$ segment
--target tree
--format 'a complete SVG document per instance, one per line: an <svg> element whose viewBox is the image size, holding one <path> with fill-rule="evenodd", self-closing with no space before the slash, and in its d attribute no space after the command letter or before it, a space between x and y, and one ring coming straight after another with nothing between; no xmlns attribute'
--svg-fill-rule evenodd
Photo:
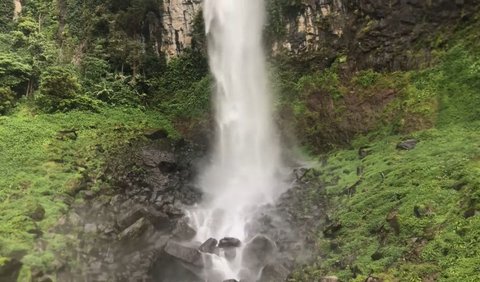
<svg viewBox="0 0 480 282"><path fill-rule="evenodd" d="M41 109L47 112L64 111L70 110L76 107L77 103L76 99L81 89L76 73L67 67L57 66L49 68L42 73L40 81L40 95L36 98L37 105L39 105Z"/></svg>

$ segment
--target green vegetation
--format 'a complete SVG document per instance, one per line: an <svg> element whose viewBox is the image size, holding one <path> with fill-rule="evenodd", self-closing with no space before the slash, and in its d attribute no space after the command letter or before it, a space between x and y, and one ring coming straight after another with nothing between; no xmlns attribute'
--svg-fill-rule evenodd
<svg viewBox="0 0 480 282"><path fill-rule="evenodd" d="M480 137L478 133L480 126L479 121L466 125L451 125L446 127L417 132L409 136L419 140L417 147L410 151L395 150L395 145L407 136L392 136L380 139L370 136L357 139L354 144L355 148L365 148L370 153L363 159L359 159L358 150L340 150L330 155L325 166L317 169L321 174L316 181L326 184L325 194L331 201L330 220L341 227L334 235L327 232L319 233L317 244L323 254L316 264L296 274L294 281L311 281L319 275L336 275L343 281L364 281L368 274L389 281L423 281L428 278L440 281L475 281L479 279L478 264L480 260L479 217L473 215L479 211L480 158ZM316 198L321 194L312 193Z"/></svg>
<svg viewBox="0 0 480 282"><path fill-rule="evenodd" d="M18 19L13 20L13 1L0 1L0 175L0 266L9 257L21 258L25 265L20 281L30 281L29 275L32 268L43 270L52 269L57 257L73 245L69 236L55 233L53 227L82 189L92 189L95 193L109 189L108 177L104 176L105 163L134 139L139 138L146 129L165 128L173 139L179 137L173 125L180 120L193 126L209 112L211 80L205 56L203 31L194 30L196 45L168 63L156 44L162 38L152 38L149 29L159 24L161 1L118 1L114 0L60 1L39 0L22 2L24 10ZM199 15L194 28L204 29ZM40 238L46 247L37 245Z"/></svg>
<svg viewBox="0 0 480 282"><path fill-rule="evenodd" d="M478 50L478 38L459 37L447 50L437 53L439 64L428 69L391 74L379 73L369 70L360 72L343 84L356 92L356 97L364 97L365 101L386 89L394 89L397 94L381 111L385 122L367 134L357 134L346 149L338 148L326 156L326 164L309 173L309 181L323 184L310 188L305 210L326 196L329 200L328 218L330 222L320 230L315 231L319 256L316 261L295 273L291 281L313 281L321 276L334 275L344 281L363 281L370 276L389 281L478 281L480 277L480 190L480 83L480 54ZM419 141L416 148L408 151L396 150L396 144L403 140L413 138ZM310 114L305 107L301 117ZM337 82L330 78L327 86ZM360 158L359 151L366 156Z"/></svg>
<svg viewBox="0 0 480 282"><path fill-rule="evenodd" d="M53 251L63 249L58 244L64 244L66 239L59 235L47 232L67 209L68 198L75 195L81 187L81 183L87 179L91 182L91 188L95 191L108 188L108 180L102 178L105 167L105 162L134 138L138 138L146 128L166 128L172 137L177 136L170 123L156 112L125 108L103 108L97 113L81 111L73 111L68 113L42 114L33 113L23 104L14 114L0 118L0 159L2 175L0 182L0 255L8 257L23 254L28 254L22 261L29 266L44 267L52 264L54 258ZM49 242L49 250L38 250L33 246L39 229L44 232L43 238ZM37 209L44 209L46 215L43 220L35 219L34 215Z"/></svg>
<svg viewBox="0 0 480 282"><path fill-rule="evenodd" d="M370 275L389 281L479 281L480 249L480 134L480 15L475 19L457 25L454 34L443 33L432 44L432 65L423 69L389 73L368 69L356 71L346 54L330 54L327 49L291 58L277 57L273 77L274 88L280 95L277 105L282 128L294 128L302 146L315 155L321 154L328 161L307 175L310 181L325 189L311 188L301 212L308 216L311 207L326 196L329 200L328 223L322 230L314 230L319 256L315 262L296 271L291 281L314 281L324 275L336 275L343 281L364 281ZM28 282L31 267L45 269L55 264L56 256L71 247L68 236L55 234L53 228L82 188L98 192L109 189L108 177L104 177L105 163L148 128L165 128L174 139L185 128L192 128L208 119L212 79L208 74L202 13L197 14L193 24L193 44L180 57L167 60L157 44L162 40L158 24L163 12L161 0L73 0L53 2L49 0L23 1L23 13L13 22L13 1L0 0L0 266L9 257L20 257L25 265L21 279ZM286 25L304 6L302 0L271 0L267 2L268 21L266 32L268 42L286 37ZM399 151L394 146L408 137L419 140L417 147L409 151ZM357 155L360 148L369 154L362 159ZM363 33L373 26L373 20L365 25ZM37 243L39 238L46 243L46 250Z"/></svg>

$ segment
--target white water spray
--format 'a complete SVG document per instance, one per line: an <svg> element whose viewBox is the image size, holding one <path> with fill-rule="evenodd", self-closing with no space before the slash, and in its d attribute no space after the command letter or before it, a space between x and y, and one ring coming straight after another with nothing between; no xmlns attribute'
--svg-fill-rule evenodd
<svg viewBox="0 0 480 282"><path fill-rule="evenodd" d="M200 185L205 193L205 199L201 206L191 212L190 217L198 232L196 240L203 241L211 237L218 239L225 237L235 237L244 242L250 238L246 227L256 207L272 202L285 188L279 142L273 119L273 101L269 89L262 43L262 36L265 17L263 0L204 0L204 13L207 35L209 39L209 53L211 70L216 80L216 94L215 98L217 131L216 140L211 162L200 177ZM213 258L213 268L218 272L223 273L224 278L237 278L242 266L240 249L235 261L228 261L220 256Z"/></svg>

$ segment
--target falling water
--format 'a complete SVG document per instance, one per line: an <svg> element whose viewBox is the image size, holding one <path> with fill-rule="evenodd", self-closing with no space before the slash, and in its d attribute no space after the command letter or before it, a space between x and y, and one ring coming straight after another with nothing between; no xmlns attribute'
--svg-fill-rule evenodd
<svg viewBox="0 0 480 282"><path fill-rule="evenodd" d="M263 0L204 0L204 15L207 35L209 40L209 54L211 70L216 80L216 93L215 97L217 132L211 162L205 169L200 178L200 185L205 193L205 198L201 206L189 214L197 230L196 241L203 241L211 237L219 239L226 237L235 237L245 242L251 235L246 228L255 208L273 201L283 189L282 170L279 142L272 116L273 100L269 90L262 41L262 36L265 17ZM237 278L242 266L240 249L235 261L228 261L220 256L213 259L213 268L222 273L225 279Z"/></svg>

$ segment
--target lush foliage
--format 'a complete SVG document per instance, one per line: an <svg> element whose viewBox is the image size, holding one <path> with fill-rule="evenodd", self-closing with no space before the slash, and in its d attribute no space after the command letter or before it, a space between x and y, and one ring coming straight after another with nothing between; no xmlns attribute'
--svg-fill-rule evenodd
<svg viewBox="0 0 480 282"><path fill-rule="evenodd" d="M364 281L370 275L388 281L479 281L480 245L480 196L478 188L480 184L480 138L479 69L480 55L477 45L470 43L479 39L460 37L449 49L439 53L437 65L427 69L394 74L376 73L369 70L357 73L350 81L355 90L368 97L386 88L396 89L398 94L384 109L384 113L397 113L390 123L382 125L369 134L356 136L351 143L351 149L336 150L328 155L324 164L315 168L308 176L309 181L320 184L311 186L308 199L304 199L306 212L325 196L330 200L328 213L329 223L320 230L313 230L320 255L316 261L295 273L291 281L313 281L322 275L336 275L343 281ZM395 148L398 141L413 138L420 141L414 150L402 151ZM406 128L409 135L400 134ZM309 112L307 107L301 116ZM359 151L365 156L360 158Z"/></svg>
<svg viewBox="0 0 480 282"><path fill-rule="evenodd" d="M469 212L478 210L480 180L478 166L480 137L477 133L480 127L477 122L469 125L452 125L447 127L419 132L407 137L417 138L420 142L413 151L397 151L394 145L408 136L393 136L372 141L371 136L357 139L354 144L356 150L341 150L330 155L325 166L317 168L321 175L317 178L312 174L310 181L317 181L325 184L327 197L331 200L332 209L329 215L332 222L342 227L334 234L318 232L318 247L325 255L314 265L297 274L295 281L312 281L319 275L336 275L344 281L364 281L368 275L379 277L387 281L421 281L427 279L438 281L475 281L479 279L478 264L480 260L479 235L480 222L478 216L472 216ZM369 154L364 160L359 158L357 149L367 146ZM324 192L313 191L312 202Z"/></svg>
<svg viewBox="0 0 480 282"><path fill-rule="evenodd" d="M65 248L66 238L52 232L44 233L43 238L49 242L49 249L45 251L38 250L31 252L38 230L46 231L55 224L61 214L67 209L67 204L63 200L75 195L80 183L86 178L91 179L94 183L92 190L107 189L108 183L103 180L104 163L133 138L137 138L145 128L165 128L175 138L175 133L170 123L156 112L143 112L137 109L119 108L104 108L98 113L75 111L67 113L45 114L33 114L27 106L21 106L14 115L0 118L0 170L2 174L0 181L0 219L0 257L18 254L28 254L22 261L29 266L37 266L41 268L52 264L55 257L51 252ZM30 216L39 205L45 210L45 219L38 222L34 220Z"/></svg>

